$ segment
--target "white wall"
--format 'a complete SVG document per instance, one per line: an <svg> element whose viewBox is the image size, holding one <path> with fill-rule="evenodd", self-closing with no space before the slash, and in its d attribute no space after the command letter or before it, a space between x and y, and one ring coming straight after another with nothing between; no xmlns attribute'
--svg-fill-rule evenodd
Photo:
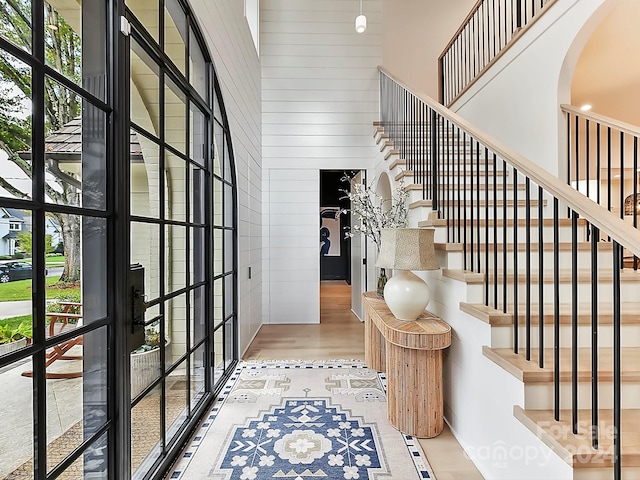
<svg viewBox="0 0 640 480"><path fill-rule="evenodd" d="M384 18L384 39L383 66L398 79L436 99L438 98L438 57L477 0L384 0L383 12Z"/></svg>
<svg viewBox="0 0 640 480"><path fill-rule="evenodd" d="M249 27L244 15L244 2L236 0L191 0L191 4L207 42L219 78L231 132L235 159L238 189L239 241L239 344L240 353L244 352L261 325L262 271L261 229L262 215L262 162L260 65ZM252 279L248 278L249 266L252 270Z"/></svg>
<svg viewBox="0 0 640 480"><path fill-rule="evenodd" d="M560 103L571 103L570 91L573 69L584 44L601 19L614 4L616 0L560 0L528 30L523 37L498 60L451 108L460 115L553 174L562 177L564 170L560 152L564 152L563 141L564 125L559 107Z"/></svg>
<svg viewBox="0 0 640 480"><path fill-rule="evenodd" d="M362 169L370 166L377 150L371 136L373 132L372 122L378 119L378 67L382 58L382 0L367 0L363 5L363 13L367 16L368 27L365 33L357 34L353 25L359 11L359 2L340 0L262 0L260 14L260 54L262 65L263 153L264 175L263 179L264 221L263 233L265 285L263 296L263 322L268 323L319 323L319 171L323 169Z"/></svg>
<svg viewBox="0 0 640 480"><path fill-rule="evenodd" d="M640 126L640 91L638 87L640 80L640 62L628 60L640 57L640 30L637 26L640 15L640 3L636 0L618 0L613 10L609 13L590 38L580 56L572 81L571 96L572 104L578 106L588 103L593 106L592 112L607 116Z"/></svg>

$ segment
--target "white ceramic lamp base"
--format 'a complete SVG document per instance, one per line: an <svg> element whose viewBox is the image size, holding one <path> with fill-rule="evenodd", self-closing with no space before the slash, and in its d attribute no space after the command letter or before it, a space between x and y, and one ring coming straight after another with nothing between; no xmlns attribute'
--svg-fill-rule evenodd
<svg viewBox="0 0 640 480"><path fill-rule="evenodd" d="M413 321L417 319L425 309L430 300L430 291L428 285L420 278L410 271L406 270L401 270L388 280L384 289L384 298L390 310L398 320Z"/></svg>

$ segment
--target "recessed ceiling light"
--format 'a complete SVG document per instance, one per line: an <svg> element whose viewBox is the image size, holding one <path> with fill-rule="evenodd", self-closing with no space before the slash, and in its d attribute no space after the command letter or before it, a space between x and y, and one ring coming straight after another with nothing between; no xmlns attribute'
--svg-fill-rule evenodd
<svg viewBox="0 0 640 480"><path fill-rule="evenodd" d="M588 104L585 104L581 106L581 110L584 111L588 111L592 109L592 105Z"/></svg>
<svg viewBox="0 0 640 480"><path fill-rule="evenodd" d="M618 174L614 175L614 178L620 178L620 176L621 175Z"/></svg>

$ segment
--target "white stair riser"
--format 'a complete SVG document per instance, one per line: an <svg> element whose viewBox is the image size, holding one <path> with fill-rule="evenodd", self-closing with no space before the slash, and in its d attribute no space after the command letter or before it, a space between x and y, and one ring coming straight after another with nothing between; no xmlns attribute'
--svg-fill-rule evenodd
<svg viewBox="0 0 640 480"><path fill-rule="evenodd" d="M525 408L532 410L554 410L554 384L550 382L537 384L531 383L525 385ZM640 383L630 383L622 382L621 387L621 398L625 408L640 409ZM613 409L613 382L598 382L598 407L602 409ZM592 404L591 381L587 382L578 382L578 409L590 409ZM560 382L560 399L561 409L571 409L571 382ZM590 426L579 424L579 433L590 435ZM601 428L601 435L607 435ZM554 422L552 417L549 422Z"/></svg>
<svg viewBox="0 0 640 480"><path fill-rule="evenodd" d="M479 213L476 201L474 199L474 205L472 211L469 200L468 205L460 205L460 209L459 220L464 221L466 212L466 220L485 220L486 208L483 202L480 204ZM416 215L416 222L427 218L428 213L433 210L431 206L410 207L409 211L416 210L423 210ZM444 212L455 212L456 217L458 217L458 204L451 205L444 201L441 201L440 209ZM517 219L521 220L525 219L526 207L522 206L517 206ZM513 205L508 204L506 210L506 217L509 221L514 218L514 209ZM489 220L493 220L493 204L489 203ZM497 207L499 214L498 219L503 219L502 210L502 203ZM543 208L543 215L550 213L550 208L547 206ZM536 205L535 209L538 210Z"/></svg>
<svg viewBox="0 0 640 480"><path fill-rule="evenodd" d="M465 191L461 190L456 192L450 192L447 196L446 192L442 200L460 200L469 202L473 200L475 205L477 201L476 193L469 190ZM494 199L503 199L505 198L510 200L514 198L513 191L512 189L508 189L505 196L501 186L497 187L495 197L493 194L493 189L492 185L489 185L489 192L486 196L484 190L481 193L481 201L485 198ZM410 190L409 193L408 203L424 199L422 190ZM518 190L518 199L523 200L523 192Z"/></svg>
<svg viewBox="0 0 640 480"><path fill-rule="evenodd" d="M492 327L491 331L492 339L491 348L513 348L513 326L500 325ZM625 325L621 325L621 347L640 347L640 325ZM611 324L599 324L598 329L598 347L611 347L613 343L613 328ZM591 330L590 325L578 325L578 347L586 348L591 346ZM572 340L572 330L570 325L562 324L560 328L560 348L570 348ZM554 344L554 328L552 320L545 320L544 333L544 348L552 348ZM520 312L519 344L521 349L525 348L526 334L524 312ZM533 323L531 327L531 347L536 349L539 345L539 323Z"/></svg>
<svg viewBox="0 0 640 480"><path fill-rule="evenodd" d="M623 301L631 301L637 299L640 286L637 282L621 282L620 289L620 294ZM613 288L611 282L603 281L598 283L598 302L612 302L613 298ZM591 286L589 281L583 283L579 283L577 290L579 303L589 303L591 300ZM560 283L559 288L559 295L562 300L566 302L571 302L572 296L572 286L570 282L568 283ZM543 287L544 303L550 302L554 297L552 281L546 281ZM523 281L518 283L518 299L519 303L525 303L526 299L525 293L526 289L525 282ZM538 303L538 284L532 282L530 299L532 303ZM512 304L514 288L511 282L507 289L507 301ZM493 281L491 280L489 284L489 289L490 293L489 298L493 298ZM498 298L502 300L502 292L501 281L498 284Z"/></svg>
<svg viewBox="0 0 640 480"><path fill-rule="evenodd" d="M464 228L459 228L452 223L450 228L449 239L447 241L447 227L441 226L437 226L434 238L436 242L445 242L449 241L458 243L463 239L464 233ZM514 235L514 230L513 226L507 225L507 233L506 242L503 238L503 228L501 224L496 227L497 233L497 240L499 243L509 243L513 241ZM572 238L572 232L570 227L566 226L559 226L558 233L560 242L570 242ZM543 229L543 238L545 242L552 243L554 236L553 227L545 227ZM520 225L517 229L517 238L520 243L526 238L526 228ZM585 227L578 226L578 241L586 241ZM489 243L494 243L494 230L493 225L489 225L488 231L489 235L488 239ZM537 241L538 237L538 228L533 226L530 233L532 240ZM481 232L481 239L484 240L484 236L486 231L485 226L481 224L480 228ZM467 237L468 239L472 228L467 226ZM474 227L474 236L478 230ZM460 236L457 235L460 231Z"/></svg>
<svg viewBox="0 0 640 480"><path fill-rule="evenodd" d="M588 250L578 250L577 255L577 261L582 269L590 268L591 264L591 252ZM597 255L598 265L606 266L610 267L613 263L613 251L599 251ZM571 264L573 256L571 251L567 250L563 250L559 252L559 263L562 269ZM545 269L552 269L554 264L554 252L545 249L543 253L543 263ZM523 248L517 251L518 269L521 271L526 268L526 263L527 255L526 250ZM538 270L539 254L537 251L531 251L529 256L532 270ZM503 250L497 250L497 258L498 272L502 272L504 261ZM512 271L514 264L514 251L507 251L507 265L508 271ZM489 268L493 270L494 260L494 255L493 250L489 249ZM484 249L481 249L480 255L482 268L484 268L486 255ZM474 257L477 263L477 243L474 243ZM467 256L470 257L470 245L469 244Z"/></svg>
<svg viewBox="0 0 640 480"><path fill-rule="evenodd" d="M451 148L442 147L439 151L437 157L441 166L447 163L457 163L458 159L467 163L473 163L475 169L479 162L481 170L488 163L491 169L494 162L493 157L485 158L484 151L481 152L478 160L476 150L471 151L470 149L464 150L462 148L458 151L457 147ZM403 146L400 143L395 145L385 145L382 151L385 152L389 150L398 150L400 158L411 158L432 164L430 146L423 147ZM503 166L502 161L497 161L496 165ZM383 146L381 141L380 146Z"/></svg>

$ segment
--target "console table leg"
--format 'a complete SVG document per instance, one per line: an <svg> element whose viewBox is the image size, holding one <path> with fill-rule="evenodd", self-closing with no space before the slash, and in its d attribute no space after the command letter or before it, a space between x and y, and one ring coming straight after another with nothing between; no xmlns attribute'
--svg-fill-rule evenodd
<svg viewBox="0 0 640 480"><path fill-rule="evenodd" d="M443 429L442 350L417 350L400 347L388 342L386 346L387 362L387 386L388 420L396 428L406 434L421 438L429 438L439 435Z"/></svg>
<svg viewBox="0 0 640 480"><path fill-rule="evenodd" d="M372 320L368 313L365 316L365 363L368 368L381 372L386 372L386 340Z"/></svg>

